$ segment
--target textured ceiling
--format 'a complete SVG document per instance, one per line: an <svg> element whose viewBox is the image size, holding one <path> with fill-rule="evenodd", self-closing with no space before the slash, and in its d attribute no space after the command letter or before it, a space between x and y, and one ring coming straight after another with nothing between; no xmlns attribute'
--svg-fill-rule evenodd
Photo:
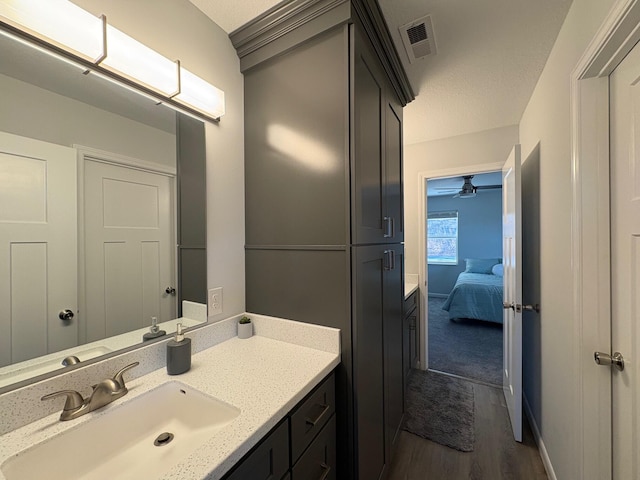
<svg viewBox="0 0 640 480"><path fill-rule="evenodd" d="M379 0L395 44L418 97L404 109L404 143L408 144L469 133L518 123L535 86L570 5L571 0ZM424 58L410 65L398 32L398 27L427 14L431 14L438 55Z"/></svg>
<svg viewBox="0 0 640 480"><path fill-rule="evenodd" d="M399 53L418 98L404 109L404 144L410 144L485 130L518 123L534 88L571 3L570 0L378 0ZM280 2L272 0L189 0L228 33ZM410 64L398 32L398 27L427 14L431 14L438 53Z"/></svg>

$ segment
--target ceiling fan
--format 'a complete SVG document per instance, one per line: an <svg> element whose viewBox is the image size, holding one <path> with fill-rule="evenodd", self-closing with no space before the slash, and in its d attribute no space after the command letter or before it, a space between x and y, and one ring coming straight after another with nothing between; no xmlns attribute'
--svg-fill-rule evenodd
<svg viewBox="0 0 640 480"><path fill-rule="evenodd" d="M462 177L464 182L461 188L452 198L470 198L475 197L478 190L491 189L495 189L502 188L502 185L481 185L477 186L473 185L472 181L473 175L467 175ZM440 187L439 190L452 190L454 189L448 188Z"/></svg>

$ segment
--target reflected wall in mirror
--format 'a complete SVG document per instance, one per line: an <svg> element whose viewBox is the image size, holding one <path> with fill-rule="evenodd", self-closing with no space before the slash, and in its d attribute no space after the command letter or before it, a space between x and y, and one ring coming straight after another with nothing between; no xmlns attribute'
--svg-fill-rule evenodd
<svg viewBox="0 0 640 480"><path fill-rule="evenodd" d="M151 99L6 36L0 35L0 90L4 93L0 108L0 306L0 388L60 368L63 359L73 354L82 361L139 343L155 317L164 331L173 332L178 315L189 326L206 321L206 239L197 232L204 232L205 192L204 125ZM180 199L181 183L199 184Z"/></svg>

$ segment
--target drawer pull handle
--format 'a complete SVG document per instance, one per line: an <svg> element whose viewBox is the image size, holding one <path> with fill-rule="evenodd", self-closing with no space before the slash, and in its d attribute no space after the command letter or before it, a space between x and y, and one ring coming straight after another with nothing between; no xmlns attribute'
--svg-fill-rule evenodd
<svg viewBox="0 0 640 480"><path fill-rule="evenodd" d="M319 406L323 409L315 419L306 418L305 421L306 424L312 426L310 427L315 427L322 418L329 408L329 404L319 404Z"/></svg>
<svg viewBox="0 0 640 480"><path fill-rule="evenodd" d="M329 474L331 471L331 467L325 463L321 463L321 467L323 470L323 472L319 480L325 480L328 478Z"/></svg>

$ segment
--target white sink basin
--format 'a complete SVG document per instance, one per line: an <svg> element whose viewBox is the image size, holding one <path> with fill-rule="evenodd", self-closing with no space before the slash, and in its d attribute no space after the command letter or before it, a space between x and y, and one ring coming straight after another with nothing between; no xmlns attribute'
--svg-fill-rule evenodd
<svg viewBox="0 0 640 480"><path fill-rule="evenodd" d="M111 404L105 414L65 431L10 458L1 465L0 469L8 480L45 478L49 480L94 479L112 478L123 479L151 479L159 477L201 445L209 438L239 415L240 410L176 381L170 381L152 390L123 405ZM153 443L165 431L173 435L172 440L162 442L157 446Z"/></svg>

